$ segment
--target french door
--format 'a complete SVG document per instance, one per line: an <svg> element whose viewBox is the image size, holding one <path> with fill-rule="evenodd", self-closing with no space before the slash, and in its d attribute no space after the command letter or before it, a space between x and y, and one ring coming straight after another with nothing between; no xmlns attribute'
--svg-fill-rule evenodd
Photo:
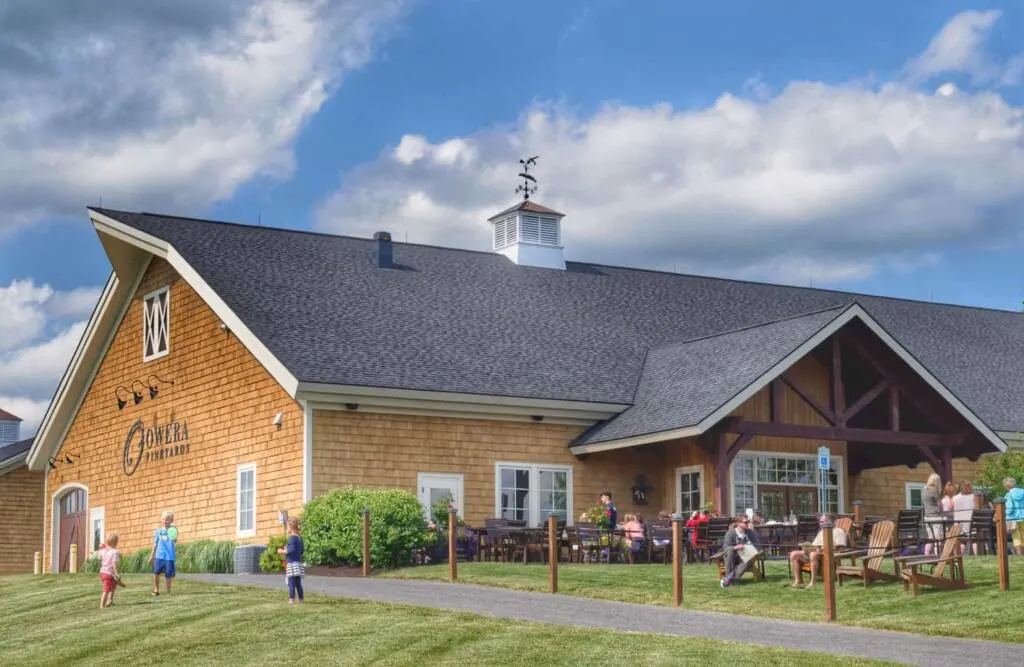
<svg viewBox="0 0 1024 667"><path fill-rule="evenodd" d="M418 473L418 497L428 519L440 525L447 525L448 516L433 516L433 506L440 501L447 499L456 509L459 516L463 518L463 474L424 473Z"/></svg>
<svg viewBox="0 0 1024 667"><path fill-rule="evenodd" d="M784 486L758 485L758 506L764 520L782 521L792 513L798 516L816 514L818 488L811 486Z"/></svg>

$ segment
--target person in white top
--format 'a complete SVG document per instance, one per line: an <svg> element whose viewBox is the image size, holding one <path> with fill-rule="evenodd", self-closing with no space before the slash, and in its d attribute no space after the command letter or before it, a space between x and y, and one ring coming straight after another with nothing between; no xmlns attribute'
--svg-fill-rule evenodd
<svg viewBox="0 0 1024 667"><path fill-rule="evenodd" d="M972 484L968 481L963 481L960 486L959 493L953 497L953 504L954 520L958 522L960 526L961 546L961 554L965 553L964 541L969 537L970 525L975 503ZM972 544L972 553L977 556L978 549L978 545L976 542Z"/></svg>

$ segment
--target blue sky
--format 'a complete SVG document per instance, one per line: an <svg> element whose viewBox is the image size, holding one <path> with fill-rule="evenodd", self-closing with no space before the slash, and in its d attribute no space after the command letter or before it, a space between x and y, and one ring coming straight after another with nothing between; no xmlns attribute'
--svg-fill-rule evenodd
<svg viewBox="0 0 1024 667"><path fill-rule="evenodd" d="M1020 3L667 2L629 3L617 0L504 3L464 0L298 2L289 7L278 0L228 0L213 10L199 0L164 3L133 13L108 2L110 15L70 19L57 0L50 7L16 1L0 15L0 84L22 91L0 107L0 195L11 214L0 226L0 323L0 406L28 413L28 430L41 413L110 267L83 211L88 204L158 211L364 235L383 227L411 241L486 248L485 216L512 203L516 157L540 153L538 200L565 212L568 258L802 284L1016 310L1024 298L1020 213L1024 212L1023 7Z"/></svg>

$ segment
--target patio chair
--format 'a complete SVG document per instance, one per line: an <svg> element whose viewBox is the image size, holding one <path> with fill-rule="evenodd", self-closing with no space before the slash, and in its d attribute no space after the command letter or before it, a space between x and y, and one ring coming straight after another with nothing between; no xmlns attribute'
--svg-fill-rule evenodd
<svg viewBox="0 0 1024 667"><path fill-rule="evenodd" d="M893 574L881 570L885 558L895 556L897 551L892 548L893 534L895 527L892 521L886 520L876 523L873 527L867 548L863 550L849 550L842 554L842 558L851 560L851 565L839 565L835 568L840 586L845 578L858 578L862 579L866 588L873 581L889 581L894 582L899 580L899 575L894 561ZM856 561L859 557L861 561L859 566Z"/></svg>
<svg viewBox="0 0 1024 667"><path fill-rule="evenodd" d="M945 589L967 589L968 585L965 580L963 565L963 558L958 549L960 543L959 536L961 528L960 524L953 524L948 531L940 556L914 556L895 559L899 566L899 573L904 585L904 591L911 589L914 596L918 596L919 586L923 585ZM929 575L920 570L925 567L932 567L933 571ZM949 577L944 576L948 569Z"/></svg>
<svg viewBox="0 0 1024 667"><path fill-rule="evenodd" d="M653 520L647 523L647 531L648 561L653 563L656 554L660 554L662 558L662 562L667 565L670 561L672 552L672 528L670 520Z"/></svg>
<svg viewBox="0 0 1024 667"><path fill-rule="evenodd" d="M725 536L732 522L732 517L712 517L707 524L707 530L703 548L706 553L710 554L721 549Z"/></svg>
<svg viewBox="0 0 1024 667"><path fill-rule="evenodd" d="M746 568L742 571L740 577L747 572L750 572L755 582L760 581L765 579L764 551L763 549L746 564ZM725 560L725 551L721 550L710 556L710 561L716 564L718 569L720 579L724 577L726 573Z"/></svg>
<svg viewBox="0 0 1024 667"><path fill-rule="evenodd" d="M972 511L970 522L966 534L962 536L962 543L969 549L974 545L978 545L980 553L988 554L992 552L991 546L994 533L994 509L976 509Z"/></svg>
<svg viewBox="0 0 1024 667"><path fill-rule="evenodd" d="M923 508L900 510L897 518L896 547L907 552L914 551L918 551L922 536L921 534L923 519Z"/></svg>

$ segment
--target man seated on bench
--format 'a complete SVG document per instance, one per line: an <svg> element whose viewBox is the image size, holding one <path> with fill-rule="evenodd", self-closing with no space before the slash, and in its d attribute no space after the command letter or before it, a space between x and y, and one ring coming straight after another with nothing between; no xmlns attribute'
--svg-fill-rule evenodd
<svg viewBox="0 0 1024 667"><path fill-rule="evenodd" d="M751 522L745 515L736 518L735 522L726 534L723 541L723 553L725 572L725 576L720 582L720 586L724 588L730 585L733 581L737 580L746 572L753 560L744 561L740 554L748 545L759 551L760 547L758 535L753 529Z"/></svg>
<svg viewBox="0 0 1024 667"><path fill-rule="evenodd" d="M808 590L814 585L821 560L823 541L823 530L819 530L811 544L803 544L800 549L790 552L789 557L794 579L791 585L796 588L803 588L802 576L804 563L810 563L810 582L807 586ZM848 546L848 538L846 532L838 527L833 527L833 548ZM819 519L819 526L828 523L834 523L833 517L828 514L820 514Z"/></svg>

